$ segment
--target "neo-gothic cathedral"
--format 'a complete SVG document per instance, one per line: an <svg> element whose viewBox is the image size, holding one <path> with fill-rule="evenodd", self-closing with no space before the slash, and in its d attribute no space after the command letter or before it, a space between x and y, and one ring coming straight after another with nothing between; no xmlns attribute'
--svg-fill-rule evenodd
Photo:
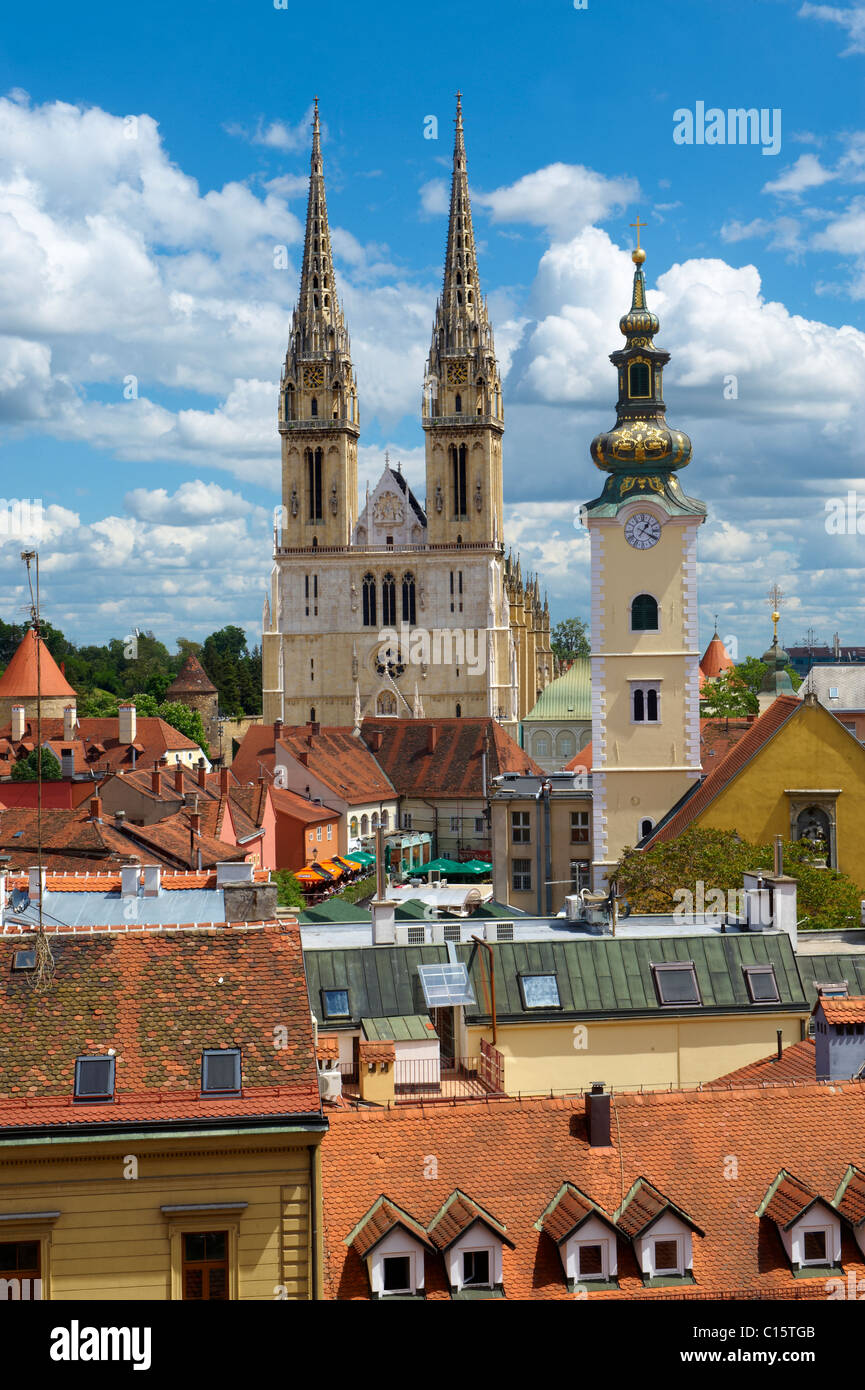
<svg viewBox="0 0 865 1390"><path fill-rule="evenodd" d="M274 562L263 617L263 718L293 724L357 725L366 715L405 717L493 716L514 731L553 675L548 604L541 601L537 577L523 580L519 562L504 554L502 469L503 399L492 329L480 287L470 205L461 106L458 96L449 223L442 295L437 303L421 404L426 458L426 497L423 505L388 459L377 485L359 506L357 473L358 391L347 329L336 286L327 212L316 101L303 266L280 388L278 424L282 445L282 514L274 539Z"/></svg>

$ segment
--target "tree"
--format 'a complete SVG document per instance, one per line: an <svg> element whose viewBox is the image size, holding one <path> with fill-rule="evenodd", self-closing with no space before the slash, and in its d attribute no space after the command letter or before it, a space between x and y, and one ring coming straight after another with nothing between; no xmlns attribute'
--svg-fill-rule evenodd
<svg viewBox="0 0 865 1390"><path fill-rule="evenodd" d="M299 883L294 874L287 870L277 870L271 876L278 886L278 902L280 906L306 908L306 900Z"/></svg>
<svg viewBox="0 0 865 1390"><path fill-rule="evenodd" d="M18 782L36 782L39 777L39 766L40 760L42 765L42 781L56 781L62 779L62 771L61 764L50 749L43 748L32 750L25 758L14 764L11 773L11 780Z"/></svg>
<svg viewBox="0 0 865 1390"><path fill-rule="evenodd" d="M115 693L100 688L96 688L85 694L77 693L76 709L78 718L116 718L118 714L118 698Z"/></svg>
<svg viewBox="0 0 865 1390"><path fill-rule="evenodd" d="M209 756L209 747L205 734L200 712L178 702L163 702L158 708L159 717L183 734L197 743L208 758Z"/></svg>
<svg viewBox="0 0 865 1390"><path fill-rule="evenodd" d="M701 693L700 713L703 717L714 718L736 718L759 712L758 698L734 670L724 672L714 681L707 683Z"/></svg>
<svg viewBox="0 0 865 1390"><path fill-rule="evenodd" d="M133 695L131 699L136 708L137 715L143 718L148 717L158 717L159 713L158 702L152 693L140 692Z"/></svg>
<svg viewBox="0 0 865 1390"><path fill-rule="evenodd" d="M760 869L771 872L773 861L773 845L746 842L735 831L693 827L672 841L662 842L645 851L626 848L614 873L622 893L627 897L634 912L670 912L680 906L682 889L696 894L696 884L702 883L705 898L715 889L725 893L742 890L744 873ZM798 914L809 919L808 927L838 930L859 922L861 893L857 884L839 871L818 867L812 846L802 840L783 844L784 872L798 880Z"/></svg>
<svg viewBox="0 0 865 1390"><path fill-rule="evenodd" d="M590 643L586 623L579 617L572 617L559 622L553 629L551 635L551 647L554 654L564 665L578 658L590 656Z"/></svg>
<svg viewBox="0 0 865 1390"><path fill-rule="evenodd" d="M768 671L768 665L756 657L749 656L735 666L736 675L745 685L755 698L759 692L763 680Z"/></svg>

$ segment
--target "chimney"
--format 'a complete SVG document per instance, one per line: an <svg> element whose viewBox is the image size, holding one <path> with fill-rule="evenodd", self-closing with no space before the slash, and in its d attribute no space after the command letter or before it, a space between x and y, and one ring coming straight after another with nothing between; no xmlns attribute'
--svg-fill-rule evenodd
<svg viewBox="0 0 865 1390"><path fill-rule="evenodd" d="M61 747L61 771L63 779L71 779L74 775L74 748Z"/></svg>
<svg viewBox="0 0 865 1390"><path fill-rule="evenodd" d="M591 1092L585 1093L585 1108L588 1140L591 1147L608 1147L611 1143L611 1095L604 1092L604 1084L600 1082L592 1083Z"/></svg>
<svg viewBox="0 0 865 1390"><path fill-rule="evenodd" d="M305 748L298 751L297 755L298 759L305 768L309 766L309 748Z"/></svg>
<svg viewBox="0 0 865 1390"><path fill-rule="evenodd" d="M309 725L310 733L310 739L316 736L320 735L321 729L320 721L310 721Z"/></svg>
<svg viewBox="0 0 865 1390"><path fill-rule="evenodd" d="M198 786L202 789L206 789L206 779L207 777L206 764L203 759L200 759L198 765Z"/></svg>
<svg viewBox="0 0 865 1390"><path fill-rule="evenodd" d="M63 737L64 741L70 741L74 739L75 735L76 709L76 705L69 705L64 708L63 723Z"/></svg>
<svg viewBox="0 0 865 1390"><path fill-rule="evenodd" d="M383 735L381 729L372 729L366 737L366 741L368 746L372 752L378 752L381 748L383 739Z"/></svg>
<svg viewBox="0 0 865 1390"><path fill-rule="evenodd" d="M199 813L197 811L190 813L190 826L193 833L197 835L200 834L201 822L201 818Z"/></svg>
<svg viewBox="0 0 865 1390"><path fill-rule="evenodd" d="M24 736L25 724L25 708L21 705L13 705L11 709L11 738L13 742L18 742L22 740Z"/></svg>
<svg viewBox="0 0 865 1390"><path fill-rule="evenodd" d="M280 739L283 726L283 721L278 718L273 722L274 740L275 744Z"/></svg>
<svg viewBox="0 0 865 1390"><path fill-rule="evenodd" d="M123 865L121 868L121 897L125 899L138 896L140 871L138 864L132 865Z"/></svg>
<svg viewBox="0 0 865 1390"><path fill-rule="evenodd" d="M175 792L182 795L183 791L184 767L179 761L174 768L174 786Z"/></svg>
<svg viewBox="0 0 865 1390"><path fill-rule="evenodd" d="M777 1053L776 1060L780 1061L783 1053L783 1029L777 1029L776 1031Z"/></svg>
<svg viewBox="0 0 865 1390"><path fill-rule="evenodd" d="M154 763L151 775L151 788L154 795L159 796L161 793L161 781L158 761Z"/></svg>
<svg viewBox="0 0 865 1390"><path fill-rule="evenodd" d="M437 742L438 732L436 726L431 724L427 728L427 753L432 754L435 750Z"/></svg>
<svg viewBox="0 0 865 1390"><path fill-rule="evenodd" d="M865 1062L865 1034L857 1027L865 1001L860 997L838 999L824 996L821 991L813 1010L815 1051L815 1072L817 1081L841 1081L859 1077Z"/></svg>
<svg viewBox="0 0 865 1390"><path fill-rule="evenodd" d="M229 791L229 779L230 771L228 767L222 766L219 769L219 789L221 795L228 795Z"/></svg>
<svg viewBox="0 0 865 1390"><path fill-rule="evenodd" d="M46 885L47 881L47 871L44 867L40 870L37 866L28 868L28 895L31 901L38 902L47 891Z"/></svg>
<svg viewBox="0 0 865 1390"><path fill-rule="evenodd" d="M114 813L115 823L116 828L123 829L125 824L126 814L124 810L120 809L116 809Z"/></svg>
<svg viewBox="0 0 865 1390"><path fill-rule="evenodd" d="M97 795L90 798L90 820L97 822L101 822L102 818L102 804L101 797Z"/></svg>
<svg viewBox="0 0 865 1390"><path fill-rule="evenodd" d="M160 892L161 869L159 865L143 865L143 895L149 897L158 896Z"/></svg>
<svg viewBox="0 0 865 1390"><path fill-rule="evenodd" d="M120 743L127 746L134 743L136 737L137 719L137 713L135 705L131 703L125 703L118 706L118 738Z"/></svg>

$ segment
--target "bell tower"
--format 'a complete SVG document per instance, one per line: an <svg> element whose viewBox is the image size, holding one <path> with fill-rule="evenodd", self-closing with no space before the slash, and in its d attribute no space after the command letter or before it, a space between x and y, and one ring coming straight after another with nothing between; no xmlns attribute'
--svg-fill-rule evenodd
<svg viewBox="0 0 865 1390"><path fill-rule="evenodd" d="M615 426L593 439L590 452L597 467L608 474L601 495L586 505L583 515L591 540L592 613L591 620L593 717L593 871L595 887L602 888L625 847L637 845L701 775L699 707L699 660L696 562L697 532L706 515L705 504L684 494L676 472L691 461L691 439L666 423L662 372L671 357L653 344L660 322L647 306L639 218L631 308L619 322L626 346L610 355L619 379Z"/></svg>
<svg viewBox="0 0 865 1390"><path fill-rule="evenodd" d="M309 191L300 290L294 313L280 387L278 420L282 452L282 527L276 545L287 548L349 545L358 514L357 485L357 440L359 432L356 379L350 353L349 337L337 293L329 231L321 149L318 102L315 98Z"/></svg>
<svg viewBox="0 0 865 1390"><path fill-rule="evenodd" d="M430 352L425 375L422 418L426 439L426 503L429 543L443 545L476 543L499 547L502 543L502 467L501 440L504 429L501 383L486 303L480 291L468 183L461 100L458 92L449 223L442 295L437 303Z"/></svg>

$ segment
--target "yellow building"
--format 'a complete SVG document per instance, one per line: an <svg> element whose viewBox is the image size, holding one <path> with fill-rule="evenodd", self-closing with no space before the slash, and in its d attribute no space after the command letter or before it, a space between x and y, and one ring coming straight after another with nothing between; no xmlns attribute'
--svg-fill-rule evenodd
<svg viewBox="0 0 865 1390"><path fill-rule="evenodd" d="M865 817L865 749L851 732L812 696L783 695L774 700L706 778L702 779L663 821L647 846L674 839L693 826L737 831L745 840L769 844L777 834L785 840L809 839L818 858L851 877L865 892L865 842L861 833Z"/></svg>
<svg viewBox="0 0 865 1390"><path fill-rule="evenodd" d="M592 846L592 795L587 774L576 771L551 773L545 777L512 772L495 778L490 787L490 804L494 898L530 915L547 916L560 912L566 897L590 886Z"/></svg>
<svg viewBox="0 0 865 1390"><path fill-rule="evenodd" d="M610 355L619 375L616 426L593 439L591 450L596 466L609 474L601 495L583 509L591 540L594 845L594 887L601 888L625 846L637 844L700 775L699 666L696 555L696 534L707 513L703 503L685 495L675 473L690 462L692 444L686 435L666 423L662 386L663 369L670 356L653 345L659 319L647 308L643 250L633 252L635 270L631 308L619 322L627 346Z"/></svg>
<svg viewBox="0 0 865 1390"><path fill-rule="evenodd" d="M213 928L177 927L54 933L39 943L34 933L0 937L0 968L7 983L0 1032L0 1271L9 1298L55 1300L308 1300L320 1296L321 1209L318 1146L325 1129L299 942L287 926L237 924Z"/></svg>

